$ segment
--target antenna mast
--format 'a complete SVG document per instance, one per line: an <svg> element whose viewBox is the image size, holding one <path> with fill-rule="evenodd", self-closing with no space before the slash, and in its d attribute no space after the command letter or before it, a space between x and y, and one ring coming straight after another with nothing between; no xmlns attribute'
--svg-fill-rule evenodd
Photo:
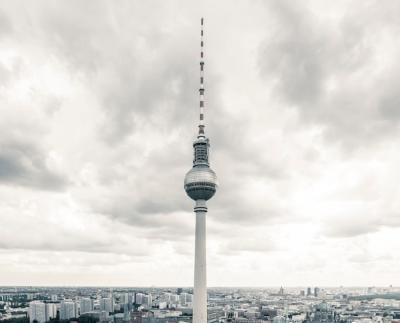
<svg viewBox="0 0 400 323"><path fill-rule="evenodd" d="M203 137L205 136L204 127L205 129L204 120L204 90L205 92L204 85L204 39L203 41L204 32L203 28L204 24L204 18L201 18L201 41L200 46L201 44L200 61L200 87L199 91L200 99L200 112L199 129L199 133L198 137Z"/></svg>

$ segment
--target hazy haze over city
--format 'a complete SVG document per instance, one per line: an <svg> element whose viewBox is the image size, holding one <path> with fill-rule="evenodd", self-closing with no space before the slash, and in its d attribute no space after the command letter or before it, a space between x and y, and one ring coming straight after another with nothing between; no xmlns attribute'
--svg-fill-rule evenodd
<svg viewBox="0 0 400 323"><path fill-rule="evenodd" d="M197 131L199 64L199 18L205 16L206 131L211 141L211 161L221 183L216 196L210 201L207 222L208 286L377 286L400 285L398 270L400 263L400 185L400 111L399 106L400 2L394 1L200 1L3 1L0 7L0 285L192 286L193 281L194 225L193 204L185 195L182 181L192 162L192 143Z"/></svg>

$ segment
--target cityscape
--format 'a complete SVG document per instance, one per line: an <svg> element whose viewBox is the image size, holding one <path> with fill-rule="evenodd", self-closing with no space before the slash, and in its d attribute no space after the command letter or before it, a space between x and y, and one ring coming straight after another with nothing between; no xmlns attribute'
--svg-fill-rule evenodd
<svg viewBox="0 0 400 323"><path fill-rule="evenodd" d="M150 288L52 287L0 287L0 320L5 323L45 323L70 322L89 323L98 322L102 323L147 322L151 323L192 322L193 306L193 288ZM246 323L314 323L331 323L335 322L350 323L379 323L400 322L400 288L390 287L347 288L343 287L329 288L318 287L294 288L209 288L207 292L208 296L208 322L213 323L237 322Z"/></svg>
<svg viewBox="0 0 400 323"><path fill-rule="evenodd" d="M26 2L17 0L6 2L0 7L0 323L400 323L400 167L399 59L400 1L306 1L302 2L250 0L238 1L120 0Z"/></svg>

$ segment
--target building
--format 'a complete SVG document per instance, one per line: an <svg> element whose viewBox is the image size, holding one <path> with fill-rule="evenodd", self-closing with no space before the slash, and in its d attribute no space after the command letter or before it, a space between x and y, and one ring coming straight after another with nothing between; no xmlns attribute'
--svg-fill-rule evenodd
<svg viewBox="0 0 400 323"><path fill-rule="evenodd" d="M82 298L80 301L80 315L93 311L94 307L93 306L93 300L89 298Z"/></svg>
<svg viewBox="0 0 400 323"><path fill-rule="evenodd" d="M114 315L113 316L113 322L116 323L123 323L125 319L125 317L124 313L118 313ZM128 319L129 321L129 318Z"/></svg>
<svg viewBox="0 0 400 323"><path fill-rule="evenodd" d="M81 317L84 318L92 318L96 320L100 321L100 312L98 311L91 311L93 312L88 312L84 314L80 315L80 319Z"/></svg>
<svg viewBox="0 0 400 323"><path fill-rule="evenodd" d="M140 320L144 323L178 323L181 321L180 319L176 317L172 318L171 317L165 318L146 317L145 317L144 317Z"/></svg>
<svg viewBox="0 0 400 323"><path fill-rule="evenodd" d="M142 301L142 305L143 305L148 308L151 308L152 306L152 298L151 294L147 295L143 295Z"/></svg>
<svg viewBox="0 0 400 323"><path fill-rule="evenodd" d="M204 21L202 17L201 22L201 42L200 65L200 87L199 91L200 97L200 114L197 139L193 142L194 153L194 157L192 169L186 174L184 182L184 188L188 196L195 201L194 211L196 215L195 242L195 258L194 281L193 323L207 323L207 294L206 271L206 216L207 210L206 201L213 197L217 188L217 178L215 172L210 168L209 161L209 149L210 145L209 140L205 135L204 108L204 94L205 90L204 85L204 53L203 48L204 44L203 37L203 25Z"/></svg>
<svg viewBox="0 0 400 323"><path fill-rule="evenodd" d="M113 311L113 302L111 298L102 298L100 301L100 311L104 311L108 313L114 312Z"/></svg>
<svg viewBox="0 0 400 323"><path fill-rule="evenodd" d="M135 302L135 293L129 293L129 301L130 299L129 309L131 310L133 309L133 305Z"/></svg>
<svg viewBox="0 0 400 323"><path fill-rule="evenodd" d="M171 294L170 296L169 294L169 303L172 304L178 304L179 300L179 295L175 294Z"/></svg>
<svg viewBox="0 0 400 323"><path fill-rule="evenodd" d="M76 309L76 303L71 300L65 300L61 302L60 307L60 320L67 320L71 318L75 318L77 316Z"/></svg>
<svg viewBox="0 0 400 323"><path fill-rule="evenodd" d="M46 303L46 322L53 318L56 318L57 316L57 305L53 303Z"/></svg>
<svg viewBox="0 0 400 323"><path fill-rule="evenodd" d="M147 308L151 308L152 306L153 299L151 294L149 294L137 293L135 297L135 304L140 305L142 305Z"/></svg>
<svg viewBox="0 0 400 323"><path fill-rule="evenodd" d="M224 318L225 314L222 306L213 306L208 308L208 322L211 323L215 322L219 322Z"/></svg>
<svg viewBox="0 0 400 323"><path fill-rule="evenodd" d="M119 303L122 304L128 304L129 300L128 301L129 296L128 298L128 293L123 293L119 295Z"/></svg>
<svg viewBox="0 0 400 323"><path fill-rule="evenodd" d="M333 323L335 320L335 314L334 312L326 302L322 302L322 303L316 305L311 316L311 322L314 323Z"/></svg>
<svg viewBox="0 0 400 323"><path fill-rule="evenodd" d="M142 293L137 293L135 296L135 303L139 305L141 305L143 302L143 298L144 294Z"/></svg>
<svg viewBox="0 0 400 323"><path fill-rule="evenodd" d="M46 304L40 301L33 301L29 303L29 313L30 323L32 323L35 321L39 322L37 323L42 323L46 322Z"/></svg>
<svg viewBox="0 0 400 323"><path fill-rule="evenodd" d="M105 311L101 311L99 317L100 322L108 322L109 320L109 313Z"/></svg>
<svg viewBox="0 0 400 323"><path fill-rule="evenodd" d="M29 303L29 312L30 322L37 321L38 323L42 323L47 322L52 318L56 318L57 314L57 308L56 304L52 303L46 303L39 301L34 301Z"/></svg>
<svg viewBox="0 0 400 323"><path fill-rule="evenodd" d="M142 313L140 312L131 312L130 315L130 323L142 323Z"/></svg>
<svg viewBox="0 0 400 323"><path fill-rule="evenodd" d="M180 305L185 306L186 306L192 303L193 299L193 295L188 293L181 293L179 296L179 301Z"/></svg>
<svg viewBox="0 0 400 323"><path fill-rule="evenodd" d="M286 322L286 318L283 316L276 316L275 318L274 316L273 323L284 323Z"/></svg>

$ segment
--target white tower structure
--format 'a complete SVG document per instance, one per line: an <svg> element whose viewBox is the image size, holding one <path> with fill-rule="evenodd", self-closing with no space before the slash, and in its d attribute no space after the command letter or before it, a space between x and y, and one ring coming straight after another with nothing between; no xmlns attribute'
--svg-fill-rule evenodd
<svg viewBox="0 0 400 323"><path fill-rule="evenodd" d="M204 42L203 38L204 34L203 28L205 19L201 18L201 37L200 68L200 87L199 91L200 97L200 110L199 127L197 139L193 142L194 152L193 168L185 175L184 188L188 196L195 201L194 211L196 215L195 242L195 256L194 279L193 314L193 323L207 323L207 300L206 265L206 216L207 210L206 201L210 199L215 194L217 187L217 180L215 172L210 168L209 161L209 149L210 145L209 140L205 135L204 110L205 106L204 95L205 90L204 85Z"/></svg>

